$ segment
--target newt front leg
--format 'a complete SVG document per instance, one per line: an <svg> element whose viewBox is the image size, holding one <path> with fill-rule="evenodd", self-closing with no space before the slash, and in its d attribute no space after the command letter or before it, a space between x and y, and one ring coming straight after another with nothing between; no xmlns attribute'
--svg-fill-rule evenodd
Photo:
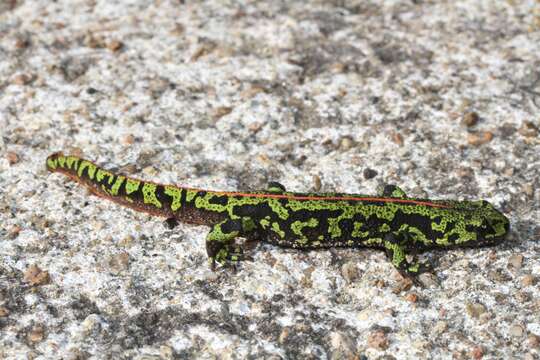
<svg viewBox="0 0 540 360"><path fill-rule="evenodd" d="M245 259L244 253L242 248L234 242L237 237L243 237L252 239L258 236L257 228L253 220L247 216L242 218L236 219L228 218L214 225L206 237L206 248L210 264L213 270L217 261L221 266L230 263L234 264L237 262Z"/></svg>

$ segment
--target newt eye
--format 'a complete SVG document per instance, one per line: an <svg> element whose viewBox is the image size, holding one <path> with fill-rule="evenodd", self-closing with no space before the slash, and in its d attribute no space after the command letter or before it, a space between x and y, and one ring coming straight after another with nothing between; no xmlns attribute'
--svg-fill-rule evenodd
<svg viewBox="0 0 540 360"><path fill-rule="evenodd" d="M479 228L480 233L484 236L488 233L493 229L492 223L490 219L484 219L481 224Z"/></svg>

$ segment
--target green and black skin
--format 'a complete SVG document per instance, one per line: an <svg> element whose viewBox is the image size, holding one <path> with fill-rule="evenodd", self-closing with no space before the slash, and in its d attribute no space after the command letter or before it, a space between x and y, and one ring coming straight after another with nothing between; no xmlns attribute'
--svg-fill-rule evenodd
<svg viewBox="0 0 540 360"><path fill-rule="evenodd" d="M483 200L472 201L436 200L410 198L397 186L387 185L379 196L336 193L299 193L289 192L279 183L271 182L266 190L238 192L212 191L169 185L163 185L131 178L103 169L92 162L75 156L65 156L61 153L54 153L46 159L47 170L62 173L86 186L95 194L131 208L167 218L169 225L178 222L211 226L211 230L206 237L206 248L211 266L230 264L244 259L243 251L235 241L239 236L248 240L261 240L280 246L301 249L314 249L335 247L372 248L383 249L392 263L402 274L414 275L426 269L416 259L416 253L435 248L476 247L497 244L504 239L509 230L509 220L488 202Z"/></svg>

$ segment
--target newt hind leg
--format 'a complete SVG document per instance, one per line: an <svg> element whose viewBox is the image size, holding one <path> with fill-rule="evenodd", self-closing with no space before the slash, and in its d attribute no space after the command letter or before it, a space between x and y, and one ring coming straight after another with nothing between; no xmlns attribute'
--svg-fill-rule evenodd
<svg viewBox="0 0 540 360"><path fill-rule="evenodd" d="M231 264L234 265L240 261L248 259L244 254L243 249L240 245L235 244L236 237L244 237L249 241L257 237L258 233L255 224L251 218L244 217L237 219L226 219L214 225L206 237L206 248L210 265L214 270L217 263L221 265Z"/></svg>
<svg viewBox="0 0 540 360"><path fill-rule="evenodd" d="M170 229L174 229L178 224L178 220L174 217L168 217L164 222L165 225Z"/></svg>
<svg viewBox="0 0 540 360"><path fill-rule="evenodd" d="M398 271L403 275L407 277L413 277L419 274L430 270L431 266L427 263L422 263L416 258L416 254L413 254L407 251L407 243L411 241L409 232L391 232L386 235L384 239L384 244L386 255Z"/></svg>
<svg viewBox="0 0 540 360"><path fill-rule="evenodd" d="M406 194L401 188L396 185L392 184L386 184L379 189L379 194L384 197L400 198L403 199L407 198Z"/></svg>
<svg viewBox="0 0 540 360"><path fill-rule="evenodd" d="M272 181L268 183L267 191L273 193L278 193L278 194L286 192L286 188L281 183L273 181Z"/></svg>

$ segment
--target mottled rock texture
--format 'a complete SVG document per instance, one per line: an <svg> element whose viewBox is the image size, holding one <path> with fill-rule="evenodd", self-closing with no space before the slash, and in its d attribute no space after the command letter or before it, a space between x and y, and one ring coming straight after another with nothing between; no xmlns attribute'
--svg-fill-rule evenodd
<svg viewBox="0 0 540 360"><path fill-rule="evenodd" d="M188 1L8 0L0 3L0 358L268 358L378 359L383 358L538 358L540 338L540 134L540 3L536 1L327 0L323 1ZM44 171L45 156L57 150L82 155L108 167L145 179L216 189L258 189L275 180L298 192L309 190L372 193L383 183L397 183L412 196L490 200L511 219L512 232L506 243L495 248L458 250L423 254L435 267L434 275L424 274L418 286L402 279L380 251L343 249L305 253L262 245L252 250L254 261L241 264L237 271L209 271L203 242L208 228L182 225L171 230L160 220L94 197L62 176Z"/></svg>

